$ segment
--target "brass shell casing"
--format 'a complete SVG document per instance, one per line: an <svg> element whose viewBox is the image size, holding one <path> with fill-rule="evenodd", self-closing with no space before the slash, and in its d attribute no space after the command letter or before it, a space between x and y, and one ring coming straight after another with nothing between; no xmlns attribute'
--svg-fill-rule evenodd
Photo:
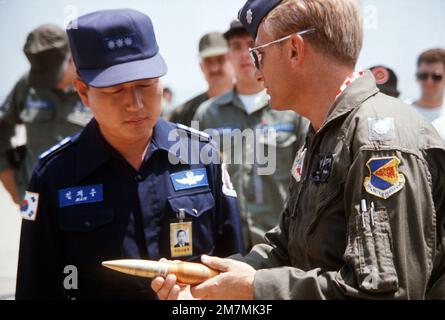
<svg viewBox="0 0 445 320"><path fill-rule="evenodd" d="M177 281L180 283L194 285L201 283L219 274L220 273L202 264L198 263L185 262L167 261L164 262L147 260L129 259L121 259L123 260L102 261L102 265L108 268L124 273L142 277L153 278L157 276L167 277L168 274L173 274L177 277Z"/></svg>

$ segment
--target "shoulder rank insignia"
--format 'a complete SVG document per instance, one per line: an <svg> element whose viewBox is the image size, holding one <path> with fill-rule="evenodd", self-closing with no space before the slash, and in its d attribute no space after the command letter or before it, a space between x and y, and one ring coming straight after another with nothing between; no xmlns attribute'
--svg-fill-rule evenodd
<svg viewBox="0 0 445 320"><path fill-rule="evenodd" d="M198 130L194 128L183 125L178 123L179 124L176 124L178 129L184 130L188 132L193 136L198 137L200 141L209 142L211 139L210 135L204 132Z"/></svg>
<svg viewBox="0 0 445 320"><path fill-rule="evenodd" d="M67 137L62 140L58 143L39 155L38 159L41 160L42 160L53 154L62 150L67 146L72 143L75 137L77 137L77 135L76 135L72 137Z"/></svg>
<svg viewBox="0 0 445 320"><path fill-rule="evenodd" d="M370 176L364 178L364 188L368 193L387 200L388 198L402 189L405 184L405 179L404 175L398 172L398 166L401 162L397 157L393 156L392 157L370 158L366 164L369 170Z"/></svg>

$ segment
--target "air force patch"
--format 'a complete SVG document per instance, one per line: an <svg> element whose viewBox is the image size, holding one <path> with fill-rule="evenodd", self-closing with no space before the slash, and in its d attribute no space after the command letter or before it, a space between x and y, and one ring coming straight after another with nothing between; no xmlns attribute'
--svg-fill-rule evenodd
<svg viewBox="0 0 445 320"><path fill-rule="evenodd" d="M22 204L20 208L21 217L26 220L36 221L35 220L37 215L39 196L39 194L37 193L26 191L24 199Z"/></svg>
<svg viewBox="0 0 445 320"><path fill-rule="evenodd" d="M171 174L170 177L175 190L176 191L200 187L208 186L207 172L205 168L201 168L197 169L192 169L187 171L183 171Z"/></svg>
<svg viewBox="0 0 445 320"><path fill-rule="evenodd" d="M368 193L387 200L388 198L402 189L405 184L405 179L404 175L398 172L398 166L401 162L397 157L393 156L392 157L370 158L366 164L369 170L370 176L364 178L364 188Z"/></svg>

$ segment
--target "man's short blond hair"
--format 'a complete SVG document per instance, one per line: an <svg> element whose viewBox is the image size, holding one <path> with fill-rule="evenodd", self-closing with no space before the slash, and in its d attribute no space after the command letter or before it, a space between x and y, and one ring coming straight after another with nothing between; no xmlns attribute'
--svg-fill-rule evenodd
<svg viewBox="0 0 445 320"><path fill-rule="evenodd" d="M308 41L319 49L332 56L338 60L347 64L356 64L362 46L363 36L362 23L359 9L355 0L282 0L284 1L271 11L265 18L265 29L268 33L277 38L283 36L312 27L316 28L315 32L304 36Z"/></svg>

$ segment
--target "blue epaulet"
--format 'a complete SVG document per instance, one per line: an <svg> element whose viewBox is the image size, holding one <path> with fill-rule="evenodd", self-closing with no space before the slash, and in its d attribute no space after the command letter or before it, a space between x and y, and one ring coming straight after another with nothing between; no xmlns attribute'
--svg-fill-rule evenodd
<svg viewBox="0 0 445 320"><path fill-rule="evenodd" d="M199 141L207 142L211 141L211 137L210 135L206 133L195 129L184 125L179 123L176 124L178 128L187 132L193 137L199 138Z"/></svg>
<svg viewBox="0 0 445 320"><path fill-rule="evenodd" d="M63 150L67 148L69 146L75 141L76 141L80 133L67 137L62 140L58 143L47 150L40 154L38 158L40 163L39 162L39 167L41 167L44 163L55 155L59 153Z"/></svg>

